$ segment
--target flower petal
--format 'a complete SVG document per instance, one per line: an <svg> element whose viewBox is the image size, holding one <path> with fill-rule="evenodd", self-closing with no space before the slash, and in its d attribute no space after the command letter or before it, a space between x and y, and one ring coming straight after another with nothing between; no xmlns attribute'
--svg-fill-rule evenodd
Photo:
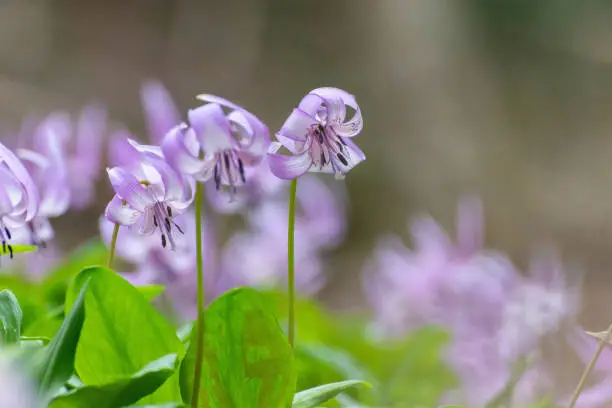
<svg viewBox="0 0 612 408"><path fill-rule="evenodd" d="M279 142L283 144L290 151L295 154L303 150L304 142L309 134L312 132L313 127L318 125L319 123L316 119L297 107L287 119L276 136Z"/></svg>
<svg viewBox="0 0 612 408"><path fill-rule="evenodd" d="M356 101L355 97L347 92L337 88L326 87L313 90L311 93L317 95L326 100L331 100L335 98L341 98L345 105L351 107L355 112L352 118L344 123L346 112L342 115L342 123L336 123L333 127L337 134L344 137L352 137L360 133L363 127L363 120L360 108Z"/></svg>
<svg viewBox="0 0 612 408"><path fill-rule="evenodd" d="M232 135L229 122L224 113L220 105L212 103L193 109L189 110L188 114L189 122L202 146L206 153L213 153L228 149L234 149L237 144Z"/></svg>
<svg viewBox="0 0 612 408"><path fill-rule="evenodd" d="M194 175L203 171L205 167L205 162L198 157L197 152L193 152L188 139L192 139L196 144L194 131L190 128L186 129L179 125L171 129L166 135L161 146L164 156L169 164L177 171L190 175Z"/></svg>
<svg viewBox="0 0 612 408"><path fill-rule="evenodd" d="M116 194L106 207L105 211L105 215L108 220L114 223L126 226L133 225L137 221L141 214L141 213L128 205L123 203L123 200Z"/></svg>
<svg viewBox="0 0 612 408"><path fill-rule="evenodd" d="M145 115L148 132L151 137L151 141L156 144L161 144L167 132L169 131L181 122L181 117L176 105L168 91L160 81L147 81L142 85L140 95Z"/></svg>
<svg viewBox="0 0 612 408"><path fill-rule="evenodd" d="M107 170L111 184L119 197L127 202L131 207L143 213L147 207L152 205L156 202L153 197L143 186L136 177L121 167L115 167Z"/></svg>
<svg viewBox="0 0 612 408"><path fill-rule="evenodd" d="M242 129L242 133L241 148L242 152L248 153L252 157L252 161L258 163L265 154L270 143L269 131L263 122L249 112L242 110L234 110L227 117L229 121L235 124L238 128Z"/></svg>
<svg viewBox="0 0 612 408"><path fill-rule="evenodd" d="M139 152L128 142L128 139L133 139L133 136L128 130L122 129L115 132L110 136L109 143L109 161L112 166L122 166L129 165L137 161L140 156Z"/></svg>
<svg viewBox="0 0 612 408"><path fill-rule="evenodd" d="M136 141L132 139L128 139L128 142L137 152L142 153L148 153L158 157L159 158L163 159L163 155L162 151L160 147L155 145L151 145L141 144Z"/></svg>
<svg viewBox="0 0 612 408"><path fill-rule="evenodd" d="M295 156L276 154L269 154L268 159L270 170L278 177L282 179L293 179L300 176L309 170L312 166L312 160L308 150L303 153Z"/></svg>
<svg viewBox="0 0 612 408"><path fill-rule="evenodd" d="M14 153L7 148L0 142L0 165L3 161L15 177L23 186L26 192L25 203L26 209L25 220L29 221L35 217L38 211L39 197L38 191L28 172L19 159L15 155Z"/></svg>
<svg viewBox="0 0 612 408"><path fill-rule="evenodd" d="M243 110L245 109L232 102L224 98L215 95L209 94L200 94L196 96L196 99L209 103L213 103L230 109L237 110Z"/></svg>
<svg viewBox="0 0 612 408"><path fill-rule="evenodd" d="M77 124L76 137L76 155L81 163L81 171L87 171L88 178L98 179L102 165L101 161L102 144L106 125L107 113L104 108L96 104L90 104L83 109L80 116Z"/></svg>

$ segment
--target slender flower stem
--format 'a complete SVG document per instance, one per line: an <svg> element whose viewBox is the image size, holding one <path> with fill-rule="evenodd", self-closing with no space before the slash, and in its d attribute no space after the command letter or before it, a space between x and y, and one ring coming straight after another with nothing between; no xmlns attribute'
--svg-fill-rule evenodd
<svg viewBox="0 0 612 408"><path fill-rule="evenodd" d="M295 210L296 204L297 178L294 178L291 183L288 222L288 272L287 276L288 286L288 337L289 343L293 348L295 341Z"/></svg>
<svg viewBox="0 0 612 408"><path fill-rule="evenodd" d="M195 200L196 244L197 270L197 309L196 356L194 374L194 378L191 402L191 408L197 408L198 404L202 371L204 344L204 290L203 267L202 229L203 188L201 183L196 183L196 190Z"/></svg>
<svg viewBox="0 0 612 408"><path fill-rule="evenodd" d="M111 242L110 247L108 262L108 268L112 270L112 266L114 258L117 240L120 226L117 222L114 226Z"/></svg>
<svg viewBox="0 0 612 408"><path fill-rule="evenodd" d="M601 338L595 353L582 375L582 376L574 392L570 403L568 408L574 408L575 405L585 385L588 376L593 369L605 346L609 339L612 334L612 323L608 329L605 333L603 337Z"/></svg>

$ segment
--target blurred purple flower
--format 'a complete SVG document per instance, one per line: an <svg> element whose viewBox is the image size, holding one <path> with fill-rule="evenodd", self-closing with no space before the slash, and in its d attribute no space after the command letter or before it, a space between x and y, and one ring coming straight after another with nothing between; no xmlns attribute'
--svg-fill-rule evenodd
<svg viewBox="0 0 612 408"><path fill-rule="evenodd" d="M453 336L446 353L447 360L462 379L462 387L456 394L461 395L462 402L472 406L482 406L498 394L510 381L513 367L522 359L538 351L539 343L544 336L557 330L563 321L572 317L578 305L577 288L566 284L564 271L558 259L548 253L533 263L531 276L525 279L503 254L485 250L482 246L483 225L481 203L473 197L460 202L458 221L458 240L454 244L432 218L420 218L411 224L415 250L407 249L399 239L394 237L381 241L372 262L368 265L364 277L364 287L368 298L374 309L376 320L374 326L382 335L395 337L404 335L422 326L432 324L445 326Z"/></svg>
<svg viewBox="0 0 612 408"><path fill-rule="evenodd" d="M247 168L258 165L266 153L269 143L269 133L267 127L254 115L229 101L212 95L199 95L198 98L208 103L188 112L189 127L183 124L175 127L167 134L162 145L162 149L169 162L177 171L194 176L198 181L204 182L210 179L214 179L216 190L220 189L222 185L229 186L230 194L234 197L238 187L246 183ZM229 114L224 113L223 108L229 109Z"/></svg>
<svg viewBox="0 0 612 408"><path fill-rule="evenodd" d="M161 145L167 132L182 122L179 111L169 92L161 82L152 80L146 82L142 85L140 94L145 116L148 133L152 144Z"/></svg>
<svg viewBox="0 0 612 408"><path fill-rule="evenodd" d="M308 171L315 172L334 173L337 178L343 178L345 174L359 163L365 159L365 155L350 139L361 132L363 125L361 111L353 95L336 88L317 88L307 94L286 121L276 136L279 143L274 143L270 150L270 168L275 175L283 179L293 179L300 176ZM276 154L281 145L288 149L293 155ZM352 108L355 112L351 119L346 121L347 107Z"/></svg>
<svg viewBox="0 0 612 408"><path fill-rule="evenodd" d="M13 408L43 408L45 405L38 398L34 381L26 375L28 371L27 367L17 359L12 357L8 353L0 357L0 407Z"/></svg>
<svg viewBox="0 0 612 408"><path fill-rule="evenodd" d="M172 250L176 248L174 237L174 231L182 232L182 228L174 221L174 216L181 214L193 202L193 180L178 174L166 163L159 147L138 144L131 141L132 146L141 154L138 159L125 165L108 169L109 178L116 194L106 208L106 217L111 221L128 227L137 227L140 234L145 235L152 235L157 229L161 236L162 248L169 243Z"/></svg>
<svg viewBox="0 0 612 408"><path fill-rule="evenodd" d="M2 244L2 251L13 256L12 246L10 245L11 235L10 230L18 228L33 220L38 211L39 203L39 195L35 184L25 167L15 154L0 142L0 240Z"/></svg>
<svg viewBox="0 0 612 408"><path fill-rule="evenodd" d="M248 219L251 229L233 236L224 249L223 260L224 271L233 277L234 282L245 285L261 287L275 287L284 282L286 278L287 252L285 247L279 247L278 243L286 239L287 229L287 219L278 215L287 213L287 205L283 195L275 199L263 201L249 212ZM321 259L322 251L331 248L340 243L345 231L344 201L320 181L313 177L304 177L297 194L299 212L296 216L296 286L301 293L312 295L319 291L324 283L323 269Z"/></svg>

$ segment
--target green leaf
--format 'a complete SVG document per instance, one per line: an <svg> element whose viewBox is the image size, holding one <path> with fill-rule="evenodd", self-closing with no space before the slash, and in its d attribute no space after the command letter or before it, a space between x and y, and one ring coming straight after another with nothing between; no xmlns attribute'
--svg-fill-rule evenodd
<svg viewBox="0 0 612 408"><path fill-rule="evenodd" d="M67 293L67 302L83 279L90 279L85 301L86 316L76 357L76 370L81 380L89 386L109 384L121 378L129 378L150 362L168 354L177 354L181 358L184 352L184 347L176 335L174 327L162 317L159 313L135 287L111 270L103 267L92 267L84 270L74 279ZM153 395L146 397L143 403L157 403L181 400L177 374L156 391Z"/></svg>
<svg viewBox="0 0 612 408"><path fill-rule="evenodd" d="M1 342L5 345L14 344L18 342L21 334L21 327L23 316L23 314L18 301L14 294L9 290L2 290L0 293L0 330Z"/></svg>
<svg viewBox="0 0 612 408"><path fill-rule="evenodd" d="M154 299L163 293L165 289L164 285L156 284L152 284L148 285L142 285L136 287L141 294L149 301Z"/></svg>
<svg viewBox="0 0 612 408"><path fill-rule="evenodd" d="M43 286L47 287L59 282L63 283L77 275L80 271L89 266L104 264L108 258L108 251L104 243L99 240L93 240L82 245L72 252L69 257L58 266L53 269L43 280Z"/></svg>
<svg viewBox="0 0 612 408"><path fill-rule="evenodd" d="M133 404L158 389L176 370L179 361L176 354L170 354L148 364L141 370L130 377L120 379L104 385L94 385L77 388L57 397L51 404L49 408L78 408L82 407L113 408Z"/></svg>
<svg viewBox="0 0 612 408"><path fill-rule="evenodd" d="M37 247L32 245L11 244L12 252L14 254L26 253L33 252L37 251ZM10 256L10 252L6 251L0 251L0 256Z"/></svg>
<svg viewBox="0 0 612 408"><path fill-rule="evenodd" d="M265 307L263 297L253 289L245 288L237 288L226 293L214 301L208 308L205 315L204 356L198 406L213 408L285 408L290 405L294 393L296 376L292 351L273 314ZM185 402L189 403L191 399L195 361L197 331L194 326L189 349L181 367L181 390Z"/></svg>
<svg viewBox="0 0 612 408"><path fill-rule="evenodd" d="M170 403L153 405L132 405L128 407L123 407L126 408L181 408L186 407L181 403L174 402Z"/></svg>
<svg viewBox="0 0 612 408"><path fill-rule="evenodd" d="M368 386L368 383L356 380L350 380L346 381L322 385L314 388L297 393L293 399L292 408L315 408L333 398L342 392L359 385L364 385Z"/></svg>
<svg viewBox="0 0 612 408"><path fill-rule="evenodd" d="M37 367L37 376L39 383L39 388L45 396L51 395L59 389L70 377L74 370L75 356L85 316L84 300L88 285L87 281L82 288L77 299L68 313L58 332L51 341L48 346L43 349L41 358Z"/></svg>

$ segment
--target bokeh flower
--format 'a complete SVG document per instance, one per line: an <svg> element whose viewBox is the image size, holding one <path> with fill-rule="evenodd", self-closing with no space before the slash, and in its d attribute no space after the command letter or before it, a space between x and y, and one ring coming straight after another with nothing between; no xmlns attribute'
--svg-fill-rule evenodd
<svg viewBox="0 0 612 408"><path fill-rule="evenodd" d="M175 127L168 132L161 147L169 163L178 171L193 176L202 183L213 178L217 191L223 186L228 186L231 196L235 195L238 187L246 184L247 168L258 165L266 154L269 143L269 132L267 127L251 113L227 100L211 95L201 95L197 97L207 103L188 112L189 127L184 124ZM224 108L229 111L226 115Z"/></svg>
<svg viewBox="0 0 612 408"><path fill-rule="evenodd" d="M276 135L278 142L271 147L270 158L270 167L273 173L280 178L287 179L293 179L300 176L308 171L316 172L333 173L337 178L341 178L361 161L365 160L365 155L351 139L362 131L363 124L361 112L354 96L340 89L327 87L314 89L304 97L298 106L289 117ZM286 155L277 153L281 145L290 151L293 155ZM353 116L347 121L347 106L355 111Z"/></svg>
<svg viewBox="0 0 612 408"><path fill-rule="evenodd" d="M161 243L164 248L169 244L171 249L176 249L174 237L175 232L182 233L182 228L175 222L174 217L184 212L193 200L193 180L178 174L166 163L159 147L138 144L132 141L133 146L140 154L137 160L123 166L119 166L108 169L109 178L116 194L107 207L105 214L109 220L120 225L138 228L139 233L143 235L151 235L157 230L161 237Z"/></svg>

